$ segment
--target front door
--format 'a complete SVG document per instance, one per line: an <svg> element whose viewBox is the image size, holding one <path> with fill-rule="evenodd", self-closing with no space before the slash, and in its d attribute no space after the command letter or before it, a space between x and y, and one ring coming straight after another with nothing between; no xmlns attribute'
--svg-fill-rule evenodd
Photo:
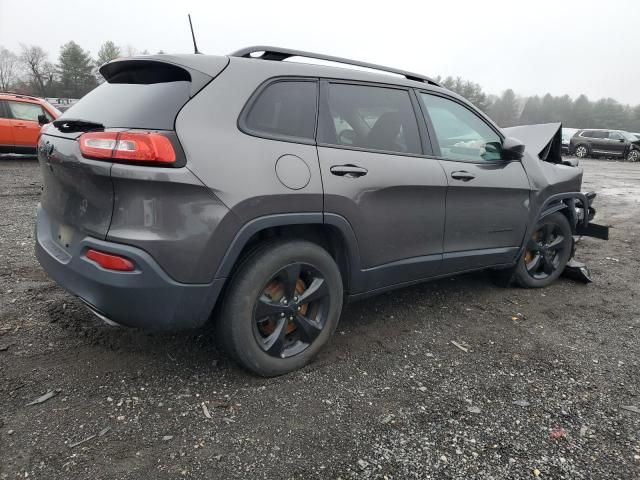
<svg viewBox="0 0 640 480"><path fill-rule="evenodd" d="M506 161L501 158L502 139L498 132L467 106L449 97L421 92L421 98L438 158L445 172L448 184L444 244L443 267L444 274L509 263L513 261L524 237L527 224L530 186L525 170L520 161Z"/></svg>
<svg viewBox="0 0 640 480"><path fill-rule="evenodd" d="M45 113L40 105L35 103L14 101L6 101L12 118L12 127L15 145L22 147L36 147L38 137L41 127L38 122L38 116Z"/></svg>
<svg viewBox="0 0 640 480"><path fill-rule="evenodd" d="M324 215L337 214L348 220L356 236L367 290L434 276L440 272L444 223L445 194L447 183L442 168L435 159L425 158L415 113L415 102L409 89L324 81L321 90L320 118L318 138L318 151L324 190Z"/></svg>
<svg viewBox="0 0 640 480"><path fill-rule="evenodd" d="M626 150L627 142L624 136L620 132L616 131L609 131L608 138L608 150L610 154L618 156L623 156Z"/></svg>

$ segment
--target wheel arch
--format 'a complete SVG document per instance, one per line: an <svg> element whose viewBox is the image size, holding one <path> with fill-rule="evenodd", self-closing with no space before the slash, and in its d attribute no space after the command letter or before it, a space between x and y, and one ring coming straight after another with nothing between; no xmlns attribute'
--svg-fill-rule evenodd
<svg viewBox="0 0 640 480"><path fill-rule="evenodd" d="M533 221L527 228L522 243L521 247L516 258L517 261L524 253L527 241L533 233L536 225L542 219L556 212L560 212L567 217L573 234L575 234L580 221L577 216L575 208L576 200L585 206L589 206L589 202L585 194L581 192L565 192L552 195L544 201ZM590 219L586 211L582 223L581 227L586 227Z"/></svg>
<svg viewBox="0 0 640 480"><path fill-rule="evenodd" d="M241 259L263 242L273 239L300 239L309 241L317 244L329 252L336 262L341 273L345 292L359 291L362 285L358 247L355 235L348 221L339 215L316 213L297 213L272 215L256 218L246 223L237 233L227 250L216 273L215 278L227 278L233 275Z"/></svg>

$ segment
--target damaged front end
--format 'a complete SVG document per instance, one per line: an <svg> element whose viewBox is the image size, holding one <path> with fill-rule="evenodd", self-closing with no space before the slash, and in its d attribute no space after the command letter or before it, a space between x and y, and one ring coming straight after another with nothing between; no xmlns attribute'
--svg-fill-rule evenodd
<svg viewBox="0 0 640 480"><path fill-rule="evenodd" d="M531 183L532 189L529 228L524 239L529 239L537 222L549 215L561 211L566 215L572 227L573 239L571 255L563 273L566 276L585 282L592 282L589 271L584 263L577 261L574 257L577 244L582 236L588 236L605 240L609 239L609 227L592 223L596 211L593 205L596 196L594 192L581 193L583 172L576 159L566 159L562 157L562 144L561 123L512 127L503 129L508 136L516 138L523 142L526 147L522 162ZM521 254L526 255L524 244Z"/></svg>

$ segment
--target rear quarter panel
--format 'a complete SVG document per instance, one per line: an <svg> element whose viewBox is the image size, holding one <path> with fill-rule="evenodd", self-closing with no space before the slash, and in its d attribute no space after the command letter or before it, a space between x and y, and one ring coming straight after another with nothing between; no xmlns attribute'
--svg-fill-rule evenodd
<svg viewBox="0 0 640 480"><path fill-rule="evenodd" d="M188 160L187 166L234 214L242 225L259 216L284 213L307 212L322 212L322 186L316 146L256 137L241 132L237 124L238 118L249 97L266 79L283 74L281 69L272 69L262 61L239 61L231 57L230 65L192 101L183 108L176 121L176 130ZM294 155L302 159L309 169L310 177L306 186L297 190L290 189L281 183L276 174L276 162L284 155Z"/></svg>

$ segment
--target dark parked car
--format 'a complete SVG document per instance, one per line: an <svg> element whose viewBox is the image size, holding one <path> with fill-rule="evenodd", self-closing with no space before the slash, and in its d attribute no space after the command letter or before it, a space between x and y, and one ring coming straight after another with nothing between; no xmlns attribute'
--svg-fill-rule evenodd
<svg viewBox="0 0 640 480"><path fill-rule="evenodd" d="M524 287L546 287L559 276L574 253L573 234L590 234L593 196L581 193L582 169L560 165L560 124L502 130L472 104L422 75L345 59L269 47L254 47L227 56L161 55L112 61L99 69L106 81L43 130L38 150L45 185L38 211L36 253L47 273L103 319L147 329L175 329L201 326L214 314L220 344L243 366L266 377L288 372L306 365L335 331L345 299L353 300L430 279L491 267L506 284L512 279ZM284 61L294 55L372 68L381 73Z"/></svg>
<svg viewBox="0 0 640 480"><path fill-rule="evenodd" d="M619 130L593 129L584 129L579 131L571 138L570 145L570 152L580 158L591 156L609 156L625 158L629 161L636 161L640 160L640 140L634 135L628 132Z"/></svg>

